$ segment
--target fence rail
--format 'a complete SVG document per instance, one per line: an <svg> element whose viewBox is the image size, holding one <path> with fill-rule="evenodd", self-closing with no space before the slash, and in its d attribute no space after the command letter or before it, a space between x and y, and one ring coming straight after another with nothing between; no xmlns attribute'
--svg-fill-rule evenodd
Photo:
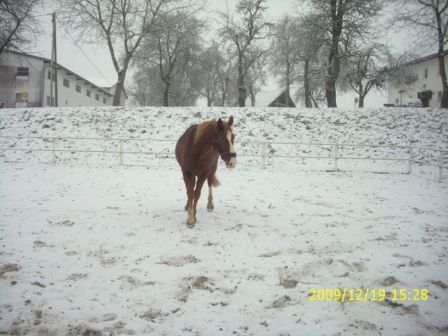
<svg viewBox="0 0 448 336"><path fill-rule="evenodd" d="M405 145L363 144L339 143L315 143L284 141L239 141L239 145L255 145L259 149L256 153L238 154L239 157L261 158L261 168L266 169L268 159L282 158L301 159L305 160L310 159L325 159L334 161L334 171L339 171L339 160L362 160L391 161L408 162L408 169L407 173L411 173L414 165L421 165L434 167L438 168L439 179L442 180L444 171L448 166L444 164L444 156L448 151L443 149ZM57 162L57 153L114 154L119 156L119 165L124 165L124 154L131 155L139 154L144 155L167 156L174 156L173 151L134 151L124 150L124 144L133 142L148 143L173 143L177 140L167 139L135 138L106 138L84 137L69 137L15 136L0 136L0 139L7 139L19 141L24 140L42 140L51 144L51 148L25 148L15 147L15 144L9 147L1 147L0 151L39 152L52 152L52 164ZM340 154L340 150L347 147L352 148L362 147L371 148L376 148L403 149L407 150L407 157L383 157L361 156L348 156ZM275 154L267 149L277 145L284 146L304 146L325 148L333 154L327 155L319 155ZM81 148L58 148L57 144L61 141L78 141L76 140L102 142L117 142L116 149L106 149L96 150ZM425 160L415 160L415 153L416 150L438 153L437 162Z"/></svg>

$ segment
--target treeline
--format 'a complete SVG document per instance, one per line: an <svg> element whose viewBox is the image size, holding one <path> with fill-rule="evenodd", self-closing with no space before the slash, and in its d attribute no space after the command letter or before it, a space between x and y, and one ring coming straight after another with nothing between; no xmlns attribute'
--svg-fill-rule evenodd
<svg viewBox="0 0 448 336"><path fill-rule="evenodd" d="M443 56L448 24L448 0L395 0L387 2L380 0L304 0L295 2L298 14L286 14L274 23L266 16L267 6L276 4L267 0L239 0L234 10L213 15L214 22L206 18L204 3L200 0L57 0L60 5L58 15L64 24L85 43L98 43L107 46L117 75L116 101L124 85L130 67L134 69L128 90L133 100L141 105L186 106L194 105L200 97L205 97L208 106L237 106L254 105L258 94L269 76L275 76L281 89L294 96L306 107L337 106L337 92L352 90L357 93L359 106L363 108L365 98L373 88L383 89L388 82L411 83L414 76L406 72L403 66L411 57L407 54L395 55L384 42L385 28L413 29L418 42L432 48ZM0 7L2 22L1 45L3 49L16 46L24 37L24 33L32 22L32 9L40 0L1 0ZM440 55L439 64L443 88L442 107L448 107L448 83L446 79L444 58ZM14 28L18 37L14 40Z"/></svg>

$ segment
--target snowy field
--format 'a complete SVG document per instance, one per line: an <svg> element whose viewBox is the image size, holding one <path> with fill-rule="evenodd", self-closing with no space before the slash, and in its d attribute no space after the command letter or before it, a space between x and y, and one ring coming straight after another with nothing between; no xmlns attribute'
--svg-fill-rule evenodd
<svg viewBox="0 0 448 336"><path fill-rule="evenodd" d="M439 182L436 167L414 167L408 175L408 161L398 162L340 160L339 167L343 172L330 172L334 167L334 160L305 160L273 157L277 155L332 155L332 146L315 148L275 144L268 148L270 155L263 170L258 156L260 148L251 147L243 141L295 142L413 146L420 148L410 153L407 147L347 147L342 155L413 158L436 163L441 159L438 153L421 148L448 149L448 113L437 109L289 109L169 108L57 108L4 110L0 113L0 147L6 149L0 152L0 335L205 335L448 335L448 178ZM240 158L236 169L228 172L221 163L217 173L222 185L214 191L215 212L206 212L207 187L203 189L195 229L187 229L184 208L186 197L181 174L171 154L174 144L170 142L151 142L147 139L174 140L191 124L212 118L235 115L236 149ZM384 289L387 299L367 302L310 301L311 289ZM116 154L80 153L76 150L117 150L121 141L73 138L129 139L120 146L129 151L158 151L166 154L151 156L124 155L122 166ZM411 294L426 289L430 292L428 301L393 301L394 291L403 288ZM71 150L67 152L34 152L33 148ZM56 140L26 137L61 137ZM446 152L441 161L448 165ZM127 165L144 164L150 167Z"/></svg>
<svg viewBox="0 0 448 336"><path fill-rule="evenodd" d="M448 225L448 186L430 179L400 174L281 172L249 170L218 171L222 185L215 190L215 212L206 212L206 191L200 201L197 226L193 229L186 228L184 185L179 170L154 170L137 167L106 168L35 165L2 164L0 180L1 279L0 330L2 334L26 335L445 335L448 331ZM428 288L430 293L429 301L323 302L309 300L310 288L384 288L387 292L399 288Z"/></svg>

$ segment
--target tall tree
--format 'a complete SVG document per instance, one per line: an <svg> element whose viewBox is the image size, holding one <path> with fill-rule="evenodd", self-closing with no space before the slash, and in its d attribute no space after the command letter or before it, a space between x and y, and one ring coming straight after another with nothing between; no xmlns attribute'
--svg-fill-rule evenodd
<svg viewBox="0 0 448 336"><path fill-rule="evenodd" d="M37 32L37 23L34 17L33 12L35 8L40 2L42 0L0 0L0 54L7 49L18 49L25 44L29 42L32 34Z"/></svg>
<svg viewBox="0 0 448 336"><path fill-rule="evenodd" d="M261 89L266 83L266 67L267 61L266 59L268 55L266 55L258 59L254 62L252 64L248 71L247 78L247 83L249 95L252 107L255 106L257 94L261 91Z"/></svg>
<svg viewBox="0 0 448 336"><path fill-rule="evenodd" d="M162 11L173 10L182 5L174 0L59 0L61 4L62 21L71 27L78 35L81 41L95 43L105 43L108 48L114 68L117 74L117 83L113 101L113 105L119 105L121 94L129 65L145 35L155 29L156 20Z"/></svg>
<svg viewBox="0 0 448 336"><path fill-rule="evenodd" d="M337 107L336 94L336 86L340 71L341 59L345 56L352 41L359 39L364 39L368 37L370 32L370 24L374 18L380 11L383 0L307 0L311 5L313 13L322 17L318 21L327 32L326 76L325 81L326 98L328 107Z"/></svg>
<svg viewBox="0 0 448 336"><path fill-rule="evenodd" d="M236 15L232 15L228 13L221 13L224 20L224 26L219 30L224 39L231 41L234 46L236 54L238 74L238 106L245 106L246 96L247 98L246 76L251 64L268 52L268 49L259 42L267 37L268 38L270 23L265 20L264 15L267 7L265 6L266 0L239 0L236 9Z"/></svg>
<svg viewBox="0 0 448 336"><path fill-rule="evenodd" d="M148 63L157 67L159 76L163 86L163 105L168 107L170 101L169 97L172 86L175 81L180 81L181 74L185 75L188 69L193 69L195 65L199 63L201 50L201 40L200 35L204 26L202 21L191 15L183 12L179 12L168 14L161 14L159 19L160 23L156 31L154 31L146 37L143 43L143 47L138 54L138 63Z"/></svg>
<svg viewBox="0 0 448 336"><path fill-rule="evenodd" d="M398 0L396 2L399 9L399 14L395 16L394 21L402 23L408 26L414 27L416 32L417 38L420 43L429 44L437 47L438 55L439 70L442 86L441 108L448 108L448 86L444 54L445 52L445 45L448 41L447 30L448 32L448 0Z"/></svg>
<svg viewBox="0 0 448 336"><path fill-rule="evenodd" d="M279 74L281 85L289 94L291 85L297 80L297 72L300 61L300 51L307 48L301 43L299 43L300 35L298 27L298 19L285 14L277 23L273 25L272 44L272 48L271 67L274 73Z"/></svg>

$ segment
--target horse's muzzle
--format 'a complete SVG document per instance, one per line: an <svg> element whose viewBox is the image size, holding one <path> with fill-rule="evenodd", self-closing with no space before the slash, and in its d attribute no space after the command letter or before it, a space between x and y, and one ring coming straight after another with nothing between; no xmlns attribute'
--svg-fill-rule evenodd
<svg viewBox="0 0 448 336"><path fill-rule="evenodd" d="M220 154L225 163L227 168L234 168L236 165L236 153L234 152L224 152Z"/></svg>

